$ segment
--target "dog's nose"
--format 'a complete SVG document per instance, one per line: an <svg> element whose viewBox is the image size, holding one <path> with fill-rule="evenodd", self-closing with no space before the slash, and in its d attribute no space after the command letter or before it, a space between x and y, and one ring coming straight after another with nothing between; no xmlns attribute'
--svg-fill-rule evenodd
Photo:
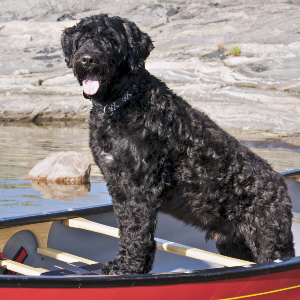
<svg viewBox="0 0 300 300"><path fill-rule="evenodd" d="M90 66L95 63L95 59L89 55L85 54L87 55L84 55L81 57L81 61L83 65L87 67Z"/></svg>

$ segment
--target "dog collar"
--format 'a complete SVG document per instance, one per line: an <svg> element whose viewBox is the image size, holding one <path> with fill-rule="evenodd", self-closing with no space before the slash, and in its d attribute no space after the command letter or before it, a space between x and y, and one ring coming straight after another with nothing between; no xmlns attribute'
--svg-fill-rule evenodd
<svg viewBox="0 0 300 300"><path fill-rule="evenodd" d="M132 85L125 93L122 97L119 98L115 101L111 103L104 106L92 99L93 107L95 107L95 109L105 113L108 116L112 116L116 110L124 105L131 97L135 89L135 85Z"/></svg>

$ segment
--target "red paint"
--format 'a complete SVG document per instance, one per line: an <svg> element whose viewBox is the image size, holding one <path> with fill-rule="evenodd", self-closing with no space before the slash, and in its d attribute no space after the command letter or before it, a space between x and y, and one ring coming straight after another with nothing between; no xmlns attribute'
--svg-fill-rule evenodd
<svg viewBox="0 0 300 300"><path fill-rule="evenodd" d="M0 252L0 260L4 260L9 258L8 257L4 255Z"/></svg>
<svg viewBox="0 0 300 300"><path fill-rule="evenodd" d="M24 247L21 247L18 252L13 259L13 261L20 263L23 263L28 256L28 253ZM14 275L16 272L8 270L3 274L10 275Z"/></svg>
<svg viewBox="0 0 300 300"><path fill-rule="evenodd" d="M240 299L269 300L280 300L284 299L293 300L300 300L300 287L292 289L264 295L260 295L254 296L256 294L277 290L300 285L300 269L267 275L257 276L245 278L199 283L155 286L133 287L97 288L4 288L0 288L1 297L22 297L22 300L33 300L37 299L50 300L68 299L77 300L85 299L89 300L94 299L106 299L113 300L117 299L128 300L133 300L137 299L150 300L168 299L177 300L193 299L210 300L222 299L250 295L254 297L242 298Z"/></svg>
<svg viewBox="0 0 300 300"><path fill-rule="evenodd" d="M28 254L25 248L23 248L20 254L15 258L13 260L20 263L23 263L28 256Z"/></svg>

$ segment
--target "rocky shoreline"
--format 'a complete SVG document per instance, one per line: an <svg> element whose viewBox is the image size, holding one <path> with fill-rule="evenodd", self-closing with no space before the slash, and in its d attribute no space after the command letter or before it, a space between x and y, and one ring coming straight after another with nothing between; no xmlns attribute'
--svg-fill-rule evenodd
<svg viewBox="0 0 300 300"><path fill-rule="evenodd" d="M82 98L82 90L75 80L70 69L65 66L60 45L61 30L76 23L81 17L106 12L110 15L119 15L135 22L150 35L156 48L148 59L146 66L149 71L167 83L169 87L195 107L205 112L221 126L231 132L244 133L264 132L263 136L274 135L289 139L290 143L299 144L300 82L300 31L299 27L300 13L300 1L234 1L220 1L213 3L209 1L166 1L162 2L132 1L121 2L115 1L92 1L85 3L75 0L66 2L62 5L57 0L49 1L47 8L38 1L22 1L19 7L5 0L0 9L0 39L2 50L0 54L0 121L37 122L59 120L87 120L91 105L90 101ZM240 56L235 56L230 53L233 46L237 46L241 51Z"/></svg>

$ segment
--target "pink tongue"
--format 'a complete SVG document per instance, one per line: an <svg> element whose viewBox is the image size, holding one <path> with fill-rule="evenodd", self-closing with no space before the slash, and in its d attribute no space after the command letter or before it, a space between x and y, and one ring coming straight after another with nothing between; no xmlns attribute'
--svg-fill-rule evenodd
<svg viewBox="0 0 300 300"><path fill-rule="evenodd" d="M85 93L85 94L90 95L94 95L98 90L100 86L100 84L98 80L97 76L91 73L90 73L88 74L87 74L86 78L83 82L83 89Z"/></svg>

